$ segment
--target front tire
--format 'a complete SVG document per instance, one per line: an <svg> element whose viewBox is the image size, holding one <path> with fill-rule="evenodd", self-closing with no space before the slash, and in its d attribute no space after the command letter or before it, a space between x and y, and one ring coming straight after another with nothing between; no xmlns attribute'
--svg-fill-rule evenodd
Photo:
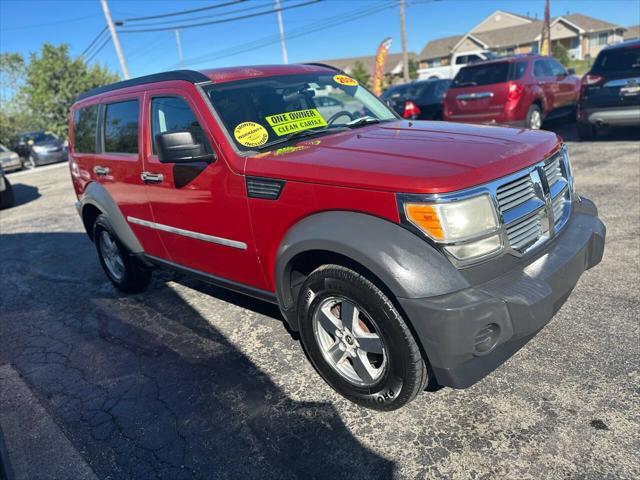
<svg viewBox="0 0 640 480"><path fill-rule="evenodd" d="M398 409L413 400L425 387L429 378L427 365L423 359L419 347L401 315L384 292L365 277L350 269L336 265L325 265L312 272L305 281L299 294L298 307L301 339L306 352L316 369L329 385L346 398L358 404L375 410L388 411Z"/></svg>
<svg viewBox="0 0 640 480"><path fill-rule="evenodd" d="M542 111L539 106L534 104L529 107L526 118L526 127L530 129L537 130L541 129L542 123Z"/></svg>
<svg viewBox="0 0 640 480"><path fill-rule="evenodd" d="M0 209L3 209L13 207L15 204L15 198L13 188L8 179L7 180L5 176L5 189L0 195Z"/></svg>
<svg viewBox="0 0 640 480"><path fill-rule="evenodd" d="M591 141L596 139L597 133L596 126L589 123L584 123L580 122L578 125L578 137L580 141Z"/></svg>
<svg viewBox="0 0 640 480"><path fill-rule="evenodd" d="M100 215L95 222L93 230L93 236L101 266L109 279L116 288L125 293L139 293L145 291L150 282L151 278L151 270L147 268L134 256L127 250L114 233L104 215Z"/></svg>

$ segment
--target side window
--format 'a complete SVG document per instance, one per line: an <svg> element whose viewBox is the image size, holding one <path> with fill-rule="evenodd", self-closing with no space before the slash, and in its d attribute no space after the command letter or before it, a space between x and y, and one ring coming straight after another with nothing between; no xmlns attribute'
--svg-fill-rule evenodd
<svg viewBox="0 0 640 480"><path fill-rule="evenodd" d="M151 100L152 143L153 153L157 152L155 139L157 134L168 132L182 132L187 131L191 132L196 142L200 144L204 145L205 151L212 152L209 142L195 115L185 100L179 97L156 97Z"/></svg>
<svg viewBox="0 0 640 480"><path fill-rule="evenodd" d="M92 105L87 107L82 108L75 111L73 124L74 132L74 151L77 153L96 153L96 135L97 125L98 105Z"/></svg>
<svg viewBox="0 0 640 480"><path fill-rule="evenodd" d="M474 55L468 55L467 58L467 63L472 63L477 62L482 60L478 55L472 54Z"/></svg>
<svg viewBox="0 0 640 480"><path fill-rule="evenodd" d="M563 76L567 73L566 72L564 68L560 63L555 60L551 59L547 60L548 64L553 76Z"/></svg>
<svg viewBox="0 0 640 480"><path fill-rule="evenodd" d="M522 78L526 70L528 63L529 62L524 61L522 62L518 62L512 63L511 69L511 80L516 80Z"/></svg>
<svg viewBox="0 0 640 480"><path fill-rule="evenodd" d="M138 100L130 100L128 101L106 104L104 124L104 151L111 153L138 153L138 119L139 107Z"/></svg>
<svg viewBox="0 0 640 480"><path fill-rule="evenodd" d="M467 62L467 56L460 56L456 58L456 64L466 64Z"/></svg>
<svg viewBox="0 0 640 480"><path fill-rule="evenodd" d="M542 77L551 76L551 73L548 68L547 64L545 60L536 60L534 64L534 76L537 77Z"/></svg>

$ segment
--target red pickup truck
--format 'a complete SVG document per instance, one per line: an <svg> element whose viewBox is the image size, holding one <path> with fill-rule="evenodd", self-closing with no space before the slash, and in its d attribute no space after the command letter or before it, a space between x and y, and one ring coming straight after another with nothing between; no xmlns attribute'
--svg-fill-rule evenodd
<svg viewBox="0 0 640 480"><path fill-rule="evenodd" d="M478 63L465 67L459 71L445 95L444 104L444 120L471 123L498 124L535 129L540 129L544 120L565 116L575 116L580 90L580 81L572 69L566 70L555 58L531 54L521 55Z"/></svg>
<svg viewBox="0 0 640 480"><path fill-rule="evenodd" d="M299 333L304 347L317 371L334 389L355 402L378 410L393 410L412 400L430 382L463 389L487 375L533 337L563 304L583 272L601 260L606 232L593 203L574 192L568 153L561 140L553 133L404 120L355 80L328 66L308 64L168 72L125 81L83 93L71 109L70 168L79 213L108 279L123 292L143 292L155 267L171 268L278 305L287 324ZM338 99L345 110L326 110L328 96Z"/></svg>

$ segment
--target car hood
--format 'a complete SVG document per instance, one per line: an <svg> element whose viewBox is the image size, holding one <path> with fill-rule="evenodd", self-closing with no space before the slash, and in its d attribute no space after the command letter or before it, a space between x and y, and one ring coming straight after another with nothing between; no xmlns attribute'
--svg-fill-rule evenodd
<svg viewBox="0 0 640 480"><path fill-rule="evenodd" d="M408 193L443 193L471 187L512 173L540 161L557 150L561 142L558 136L549 132L487 126L480 126L442 122L405 121L397 120L314 138L247 158L245 166L245 174L282 179Z"/></svg>

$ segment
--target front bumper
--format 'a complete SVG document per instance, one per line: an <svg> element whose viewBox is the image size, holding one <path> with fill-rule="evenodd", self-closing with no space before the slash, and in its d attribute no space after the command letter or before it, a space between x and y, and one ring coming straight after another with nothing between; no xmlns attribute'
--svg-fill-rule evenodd
<svg viewBox="0 0 640 480"><path fill-rule="evenodd" d="M523 260L521 266L464 290L436 297L417 299L397 299L409 318L428 357L437 381L441 385L462 388L470 386L491 372L511 356L548 323L566 300L583 272L599 263L603 255L606 229L598 217L595 205L587 199L575 202L571 218L560 234L529 259ZM484 352L478 350L478 335L491 324L495 338L495 346Z"/></svg>
<svg viewBox="0 0 640 480"><path fill-rule="evenodd" d="M68 160L68 154L67 150L63 148L62 150L40 153L32 153L32 157L34 160L36 165L43 165L47 164L60 162Z"/></svg>

